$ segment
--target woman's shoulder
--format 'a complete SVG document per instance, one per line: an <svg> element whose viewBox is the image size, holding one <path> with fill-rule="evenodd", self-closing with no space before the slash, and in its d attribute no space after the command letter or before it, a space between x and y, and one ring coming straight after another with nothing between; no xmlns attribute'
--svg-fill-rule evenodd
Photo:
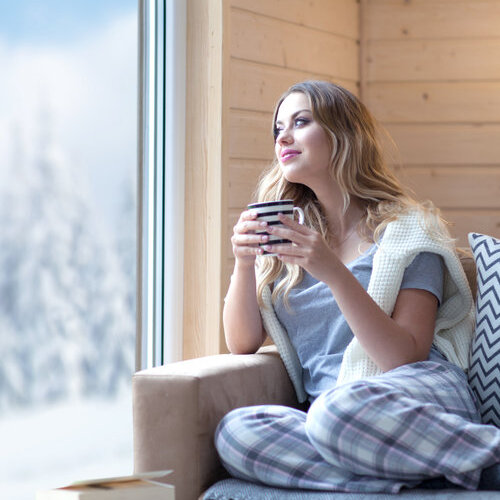
<svg viewBox="0 0 500 500"><path fill-rule="evenodd" d="M439 210L432 205L426 205L422 204L409 207L404 210L391 221L387 225L387 229L383 234L391 234L394 232L400 235L418 235L448 243L453 241L448 230L447 223L441 216Z"/></svg>
<svg viewBox="0 0 500 500"><path fill-rule="evenodd" d="M385 254L389 253L396 257L398 256L402 258L409 254L413 255L421 251L427 251L440 254L454 252L455 248L455 241L450 235L445 223L441 218L438 211L428 210L420 206L415 206L404 211L388 223L384 231L378 248Z"/></svg>
<svg viewBox="0 0 500 500"><path fill-rule="evenodd" d="M436 208L431 202L427 203L416 203L402 208L399 212L389 224L413 224L417 222L427 222L427 221L435 223L442 220L439 209Z"/></svg>

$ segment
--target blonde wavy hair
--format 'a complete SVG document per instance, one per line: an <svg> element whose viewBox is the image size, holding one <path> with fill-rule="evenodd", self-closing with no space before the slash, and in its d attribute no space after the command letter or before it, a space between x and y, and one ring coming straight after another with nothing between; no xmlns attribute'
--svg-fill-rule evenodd
<svg viewBox="0 0 500 500"><path fill-rule="evenodd" d="M419 206L427 213L436 213L437 209L431 204L418 204L385 164L379 137L382 130L365 106L352 93L333 83L322 81L305 81L291 86L280 98L275 108L273 119L273 136L277 138L276 120L279 109L285 98L293 93L303 93L308 98L314 120L325 130L331 146L330 171L332 181L338 184L342 191L344 214L353 196L361 201L365 210L358 226L358 232L365 240L377 242L388 223L409 209ZM295 205L303 208L305 215L305 225L318 231L328 243L331 234L324 213L313 191L305 185L289 182L285 178L276 158L261 177L256 192L256 199L260 202L281 199L292 199ZM257 273L258 280L257 293L259 304L263 306L262 293L267 285L275 283L272 295L273 303L281 293L286 304L289 291L302 280L303 272L300 266L285 264L275 257L258 258ZM443 234L439 227L435 232Z"/></svg>

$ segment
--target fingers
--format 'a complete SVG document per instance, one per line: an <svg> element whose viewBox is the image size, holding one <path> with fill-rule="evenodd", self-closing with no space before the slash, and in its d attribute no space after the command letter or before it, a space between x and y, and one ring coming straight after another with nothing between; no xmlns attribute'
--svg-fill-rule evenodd
<svg viewBox="0 0 500 500"><path fill-rule="evenodd" d="M300 224L296 221L290 217L279 213L278 217L280 221L283 225L292 229L296 231L301 234L306 235L310 233L310 231L307 227L302 224Z"/></svg>
<svg viewBox="0 0 500 500"><path fill-rule="evenodd" d="M291 243L272 243L265 245L262 247L265 251L274 253L280 256L284 255L295 256L302 256L304 250L295 244Z"/></svg>
<svg viewBox="0 0 500 500"><path fill-rule="evenodd" d="M300 255L295 247L297 245L307 244L307 238L310 237L311 230L299 224L289 217L281 214L278 217L282 225L275 226L259 220L256 212L252 210L248 210L241 213L238 221L233 229L233 235L231 240L235 257L252 257L263 254L264 250L274 253L283 253L289 256L298 256ZM263 246L270 241L269 234L276 236L280 239L290 240L295 245L278 243L271 245Z"/></svg>
<svg viewBox="0 0 500 500"><path fill-rule="evenodd" d="M260 230L260 231L267 226L267 222L263 224L256 219L257 215L255 212L250 211L246 211L241 213L239 220L233 228L233 232L234 236L241 235L246 235L250 233L254 233Z"/></svg>
<svg viewBox="0 0 500 500"><path fill-rule="evenodd" d="M262 247L258 246L260 242L265 243L267 237L256 235L246 235L238 236L234 235L231 239L233 252L234 256L238 259L248 257L254 257L258 255L262 255L264 251ZM262 241L260 241L256 238L262 238Z"/></svg>
<svg viewBox="0 0 500 500"><path fill-rule="evenodd" d="M244 221L242 222L238 222L233 229L234 234L243 234L254 233L258 231L262 232L263 231L267 231L267 222L253 221Z"/></svg>
<svg viewBox="0 0 500 500"><path fill-rule="evenodd" d="M233 252L234 256L238 259L245 259L246 257L250 257L255 258L256 256L263 255L264 251L261 247L257 246L241 246L233 245Z"/></svg>
<svg viewBox="0 0 500 500"><path fill-rule="evenodd" d="M299 224L299 230L294 227L286 227L285 225L281 226L277 226L269 226L266 230L269 234L276 238L289 240L293 243L298 245L302 245L307 244L308 239L311 237L310 231L306 228L307 233L298 231L303 229Z"/></svg>
<svg viewBox="0 0 500 500"><path fill-rule="evenodd" d="M271 226L267 228L267 232L275 239L288 240L290 243L280 243L264 245L264 250L278 254L278 258L288 263L295 263L304 266L309 262L324 254L325 248L325 242L322 236L318 232L303 226L285 216L280 216L281 226Z"/></svg>
<svg viewBox="0 0 500 500"><path fill-rule="evenodd" d="M256 212L250 210L242 212L238 221L233 229L233 235L231 239L234 254L236 258L254 257L263 253L263 249L259 245L269 241L268 233L260 234L267 229L267 223L257 220L257 216Z"/></svg>
<svg viewBox="0 0 500 500"><path fill-rule="evenodd" d="M235 233L242 234L247 233L250 231L256 231L261 230L267 226L267 223L257 220L257 213L253 211L246 211L241 213L240 217L236 225L234 226L233 231Z"/></svg>
<svg viewBox="0 0 500 500"><path fill-rule="evenodd" d="M238 221L232 230L236 234L246 234L250 232L264 231L270 232L276 228L281 228L284 226L270 226L267 230L268 223L257 219L257 212L250 210L242 212ZM308 234L309 229L299 224L289 217L279 213L278 217L281 223L285 226L301 234Z"/></svg>
<svg viewBox="0 0 500 500"><path fill-rule="evenodd" d="M261 243L265 243L269 241L269 236L266 234L242 233L242 234L235 233L231 239L233 245L256 245Z"/></svg>

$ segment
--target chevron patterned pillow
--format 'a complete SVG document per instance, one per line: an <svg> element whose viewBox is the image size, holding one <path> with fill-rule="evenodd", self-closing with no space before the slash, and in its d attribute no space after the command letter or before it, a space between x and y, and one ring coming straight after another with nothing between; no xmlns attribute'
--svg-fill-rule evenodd
<svg viewBox="0 0 500 500"><path fill-rule="evenodd" d="M500 427L500 240L493 237L471 232L468 237L477 267L477 283L476 320L475 336L472 345L469 374L469 382L478 397L479 407L483 422Z"/></svg>

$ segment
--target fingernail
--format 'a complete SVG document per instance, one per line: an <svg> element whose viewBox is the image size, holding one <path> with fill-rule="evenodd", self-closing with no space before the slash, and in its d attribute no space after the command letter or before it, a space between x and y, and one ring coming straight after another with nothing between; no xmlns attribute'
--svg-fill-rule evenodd
<svg viewBox="0 0 500 500"><path fill-rule="evenodd" d="M267 226L267 222L265 221L261 221L259 225L262 227L263 227Z"/></svg>
<svg viewBox="0 0 500 500"><path fill-rule="evenodd" d="M264 250L269 251L272 249L271 246L272 245L265 245L263 246Z"/></svg>

